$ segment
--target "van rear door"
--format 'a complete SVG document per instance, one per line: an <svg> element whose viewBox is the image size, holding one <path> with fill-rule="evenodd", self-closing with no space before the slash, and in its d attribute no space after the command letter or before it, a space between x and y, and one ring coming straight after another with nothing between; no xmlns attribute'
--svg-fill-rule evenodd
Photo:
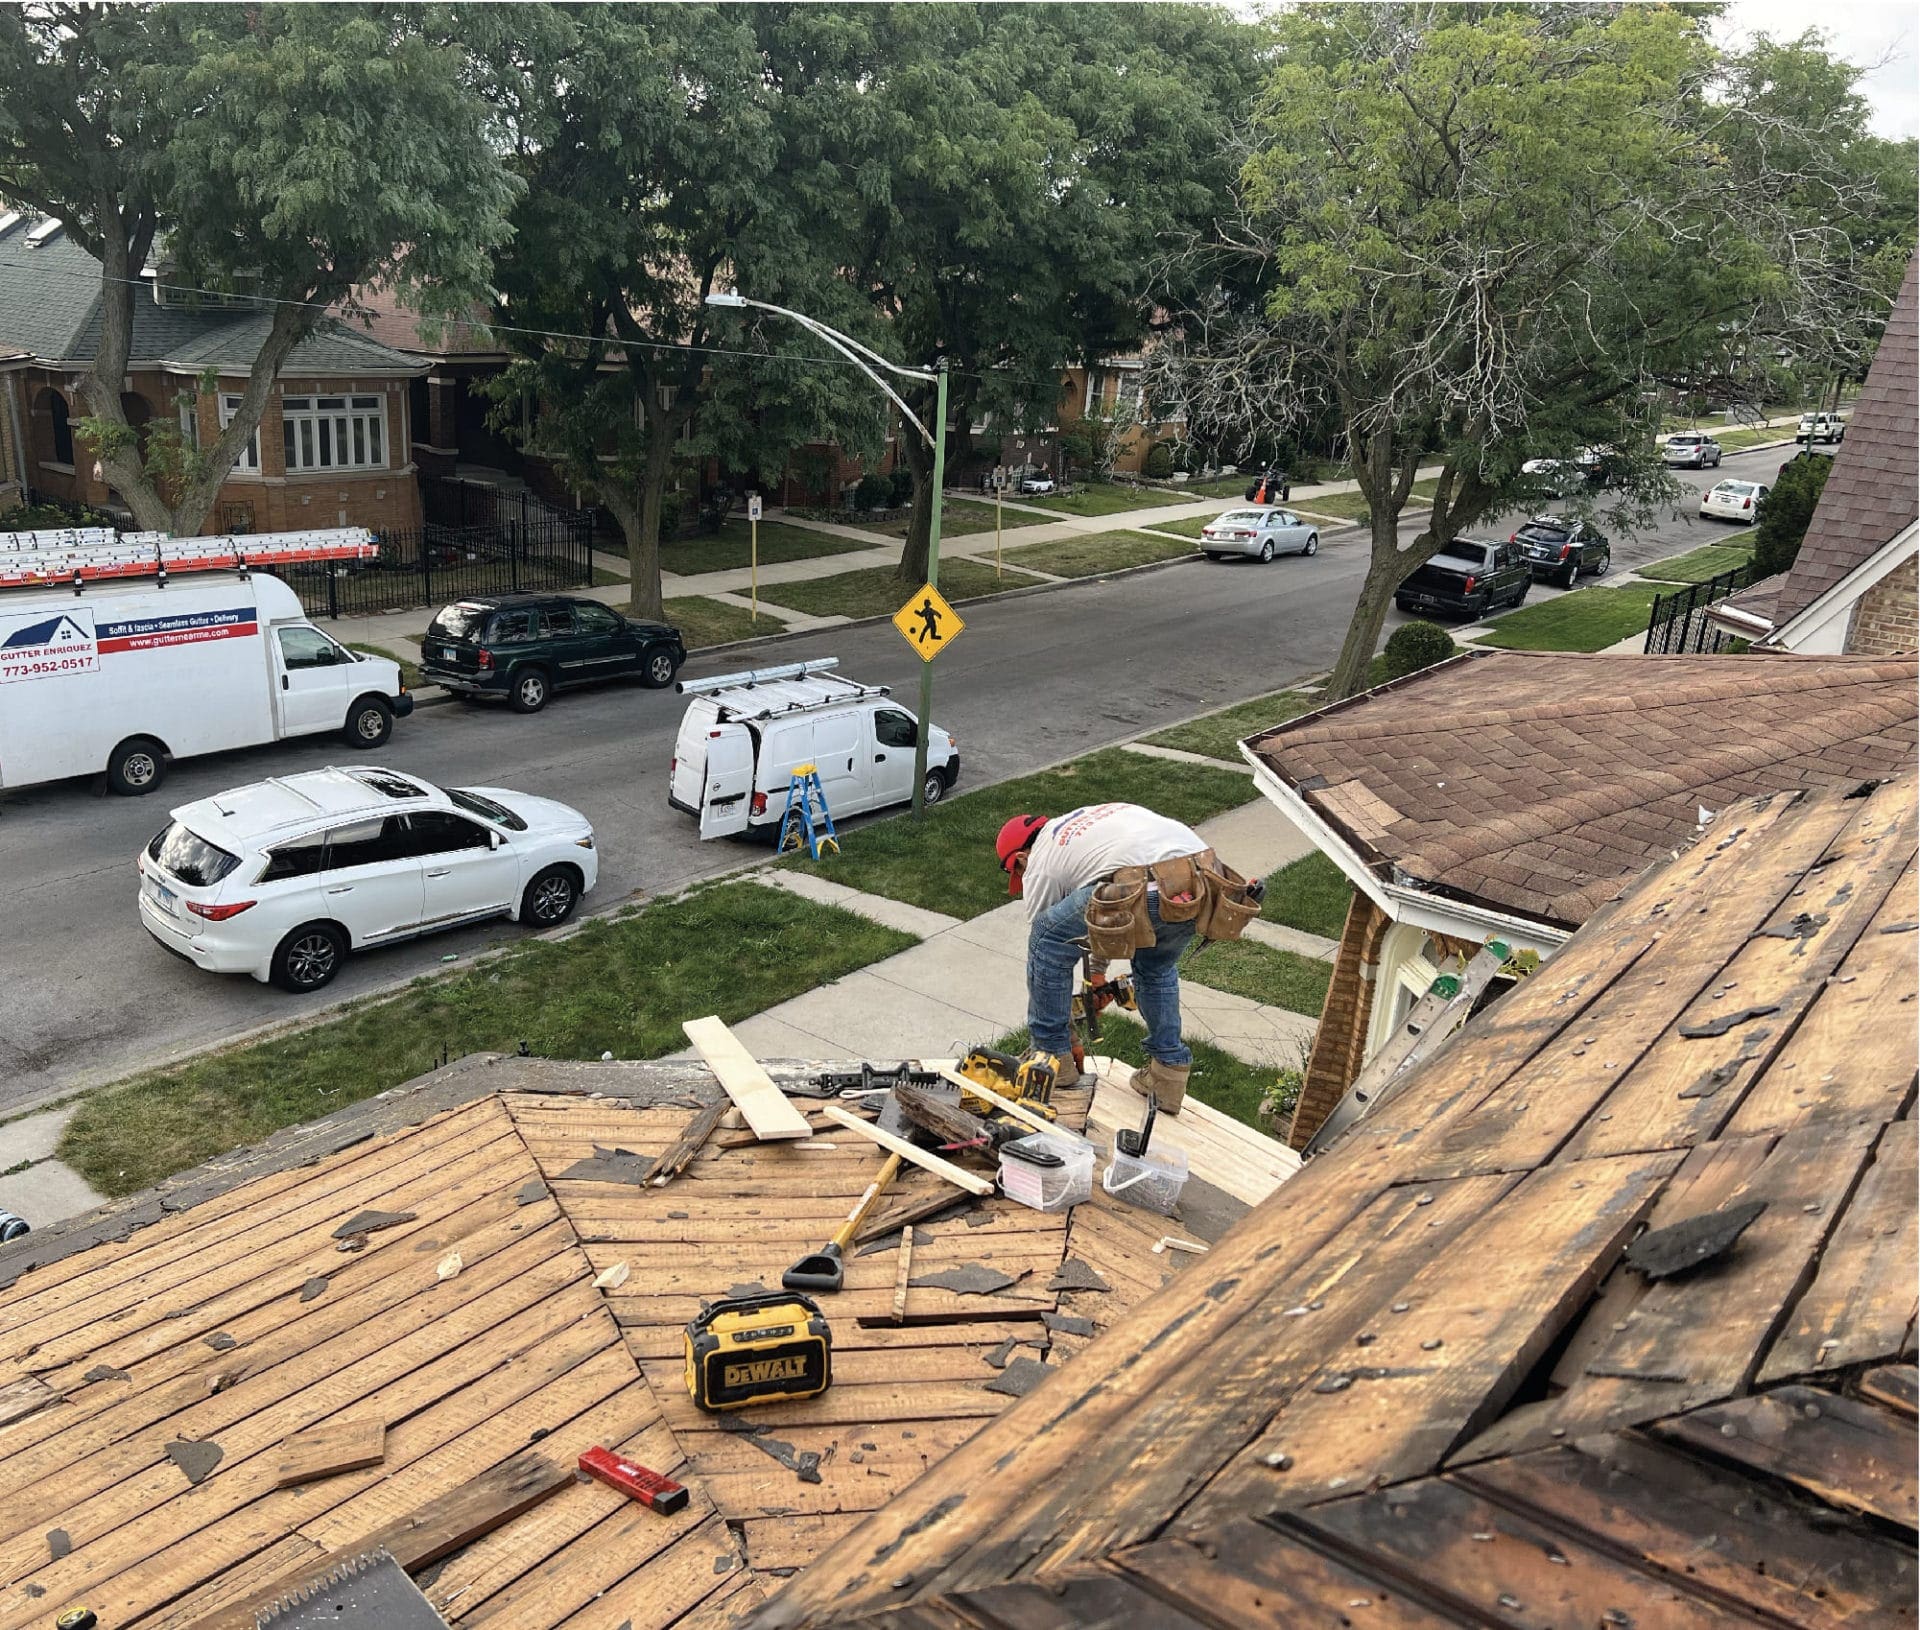
<svg viewBox="0 0 1920 1630"><path fill-rule="evenodd" d="M724 724L707 733L704 774L700 800L700 834L703 840L743 833L748 825L754 776L754 743L745 725Z"/></svg>

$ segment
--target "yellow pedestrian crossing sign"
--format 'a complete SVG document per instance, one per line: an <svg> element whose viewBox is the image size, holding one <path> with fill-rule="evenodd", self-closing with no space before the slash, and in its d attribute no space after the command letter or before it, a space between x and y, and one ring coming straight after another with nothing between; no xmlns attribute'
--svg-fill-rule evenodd
<svg viewBox="0 0 1920 1630"><path fill-rule="evenodd" d="M930 661L948 646L966 626L949 604L930 583L913 594L892 619L894 625L923 660Z"/></svg>

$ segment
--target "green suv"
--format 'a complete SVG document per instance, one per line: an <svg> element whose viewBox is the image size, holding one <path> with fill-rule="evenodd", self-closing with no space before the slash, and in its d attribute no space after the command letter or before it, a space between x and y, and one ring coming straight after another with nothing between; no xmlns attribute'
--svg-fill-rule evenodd
<svg viewBox="0 0 1920 1630"><path fill-rule="evenodd" d="M513 594L463 599L442 609L423 636L421 677L467 700L504 699L517 713L539 712L558 688L634 676L651 689L670 687L687 654L680 631L668 624L627 619L598 601L561 595Z"/></svg>

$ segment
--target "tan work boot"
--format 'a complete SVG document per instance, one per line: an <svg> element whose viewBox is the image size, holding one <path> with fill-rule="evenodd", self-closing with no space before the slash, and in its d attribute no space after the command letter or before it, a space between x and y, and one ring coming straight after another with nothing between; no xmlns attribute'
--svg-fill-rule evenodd
<svg viewBox="0 0 1920 1630"><path fill-rule="evenodd" d="M1159 1112L1171 1116L1177 1116L1183 1104L1191 1066L1178 1066L1150 1058L1145 1065L1135 1072L1132 1084L1135 1091L1152 1098Z"/></svg>

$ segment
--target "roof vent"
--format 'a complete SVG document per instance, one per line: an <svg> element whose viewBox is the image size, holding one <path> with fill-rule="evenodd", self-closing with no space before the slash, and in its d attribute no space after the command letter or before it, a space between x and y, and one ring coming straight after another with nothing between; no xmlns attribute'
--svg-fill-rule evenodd
<svg viewBox="0 0 1920 1630"><path fill-rule="evenodd" d="M8 211L0 214L0 237L12 230L23 219L19 211Z"/></svg>
<svg viewBox="0 0 1920 1630"><path fill-rule="evenodd" d="M57 219L50 218L41 221L32 228L27 235L26 242L29 247L37 248L49 241L62 230L63 223Z"/></svg>

